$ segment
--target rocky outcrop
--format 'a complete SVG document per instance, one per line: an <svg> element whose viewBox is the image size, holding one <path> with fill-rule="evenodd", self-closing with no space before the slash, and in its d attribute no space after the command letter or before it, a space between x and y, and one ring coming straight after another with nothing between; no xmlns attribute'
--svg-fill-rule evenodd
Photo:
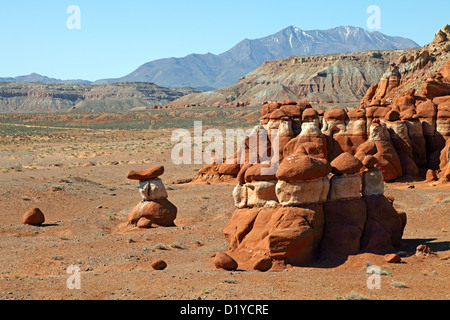
<svg viewBox="0 0 450 320"><path fill-rule="evenodd" d="M407 176L416 178L421 173L427 172L431 179L445 183L450 179L449 96L445 84L450 83L448 51L442 50L447 38L436 35L436 48L431 54L421 51L417 57L401 59L401 63L411 62L409 74L394 63L379 83L371 87L357 109L337 109L324 112L312 109L309 104L290 100L264 104L261 111L260 128L258 132L274 145L273 136L268 134L273 128L288 134L282 145L282 151L272 150L273 157L262 163L253 162L240 165L238 184L234 190L233 195L237 208L223 232L229 244L227 254L235 260L241 269L255 269L261 260L296 265L309 265L317 256L340 257L361 252L387 253L400 244L407 220L405 212L396 212L393 198L384 196L384 182ZM410 77L421 72L427 76L419 86L423 88L419 93L414 89L403 89L418 79ZM277 161L276 171L266 175L262 174L262 166L270 166ZM426 74L433 71L437 63L440 67L439 73ZM259 154L260 150L248 150L248 153ZM450 26L441 31L446 33Z"/></svg>
<svg viewBox="0 0 450 320"><path fill-rule="evenodd" d="M168 194L162 181L159 177L164 173L164 166L156 166L145 170L135 171L130 171L127 176L128 179L139 181L139 189L142 199L142 201L131 210L128 215L128 227L150 228L154 225L167 227L170 226L175 226L174 221L177 215L177 207L168 200Z"/></svg>
<svg viewBox="0 0 450 320"><path fill-rule="evenodd" d="M229 243L226 253L239 264L239 268L254 269L262 261L272 261L277 260L287 264L298 265L307 265L320 255L330 256L354 254L362 251L381 252L392 250L394 246L399 244L406 221L405 214L397 212L390 201L384 195L384 181L382 169L386 169L385 162L400 165L400 160L393 161L391 153L396 151L391 143L386 145L385 140L390 141L390 135L378 120L373 120L368 140L355 150L355 155L350 152L343 152L336 156L332 155L327 150L329 136L320 131L321 122L317 113L310 108L305 108L301 113L301 130L298 136L290 140L284 147L281 160L275 176L258 175L258 181L254 180L254 170L261 165L248 163L242 166L239 175L246 178L240 179L232 194L237 208L224 230L225 236ZM332 118L338 123L331 124L331 116L327 117L328 125L322 127L325 133L332 126L344 125L338 131L346 133L345 127L346 111ZM264 106L262 114L275 112L285 104L281 102L278 107L270 112L270 106ZM265 129L270 126L265 117L261 122ZM375 167L382 163L381 169Z"/></svg>
<svg viewBox="0 0 450 320"><path fill-rule="evenodd" d="M384 197L384 181L380 170L373 167L373 161L368 161L366 166L349 153L343 153L330 164L326 159L314 158L304 155L293 159L289 156L285 157L280 165L275 181L264 182L266 192L251 193L254 188L253 182L239 183L233 194L237 208L223 232L229 244L226 254L236 261L240 269L256 269L262 259L272 261L280 261L286 264L301 266L307 265L319 256L339 256L358 253L362 251L377 252L391 251L400 242L406 222L406 215L395 210L391 201Z"/></svg>

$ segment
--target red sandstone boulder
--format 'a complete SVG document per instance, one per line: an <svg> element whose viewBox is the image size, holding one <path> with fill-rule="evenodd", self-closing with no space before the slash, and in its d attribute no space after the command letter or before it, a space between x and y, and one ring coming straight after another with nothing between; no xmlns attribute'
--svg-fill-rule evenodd
<svg viewBox="0 0 450 320"><path fill-rule="evenodd" d="M340 121L342 122L346 120L347 118L347 114L345 110L341 108L337 108L339 109L334 109L326 111L325 111L323 116L325 121Z"/></svg>
<svg viewBox="0 0 450 320"><path fill-rule="evenodd" d="M272 266L272 261L270 258L266 257L262 257L262 258L256 260L256 261L253 266L253 268L254 270L263 271L263 272L269 270Z"/></svg>
<svg viewBox="0 0 450 320"><path fill-rule="evenodd" d="M142 229L151 228L152 226L152 220L151 220L144 216L139 219L136 226L139 228L144 228Z"/></svg>
<svg viewBox="0 0 450 320"><path fill-rule="evenodd" d="M445 95L447 96L441 96L433 98L432 102L437 105L442 105L442 106L446 105L449 106L450 104L450 95Z"/></svg>
<svg viewBox="0 0 450 320"><path fill-rule="evenodd" d="M311 262L317 249L322 236L323 222L323 213L321 207L312 207L308 208L300 208L294 207L239 209L234 212L230 221L224 230L225 236L229 243L228 249L235 259L245 262L249 264L248 268L254 268L254 265L260 261L261 257L286 261L288 263L296 265L301 265Z"/></svg>
<svg viewBox="0 0 450 320"><path fill-rule="evenodd" d="M368 125L370 124L372 120L377 119L384 119L388 113L391 109L386 107L374 106L376 107L370 107L366 109L366 117L369 122Z"/></svg>
<svg viewBox="0 0 450 320"><path fill-rule="evenodd" d="M151 263L151 265L154 270L162 270L166 269L167 265L167 263L163 260L159 259L155 261Z"/></svg>
<svg viewBox="0 0 450 320"><path fill-rule="evenodd" d="M281 110L289 117L293 119L301 119L302 117L302 110L300 106L294 105L284 105L279 109Z"/></svg>
<svg viewBox="0 0 450 320"><path fill-rule="evenodd" d="M305 109L302 114L302 120L305 121L312 121L319 118L318 113L315 109L309 108L307 109Z"/></svg>
<svg viewBox="0 0 450 320"><path fill-rule="evenodd" d="M218 173L221 175L237 175L239 172L241 168L239 164L230 164L222 163L218 168Z"/></svg>
<svg viewBox="0 0 450 320"><path fill-rule="evenodd" d="M366 120L366 114L365 110L361 109L352 109L347 112L347 116L349 119L350 120Z"/></svg>
<svg viewBox="0 0 450 320"><path fill-rule="evenodd" d="M385 180L388 181L396 179L402 176L403 173L400 159L394 146L391 140L390 135L385 125L383 125L376 121L374 121L370 128L370 139L358 147L355 157L362 161L368 155L374 156L378 161L375 166L380 169Z"/></svg>
<svg viewBox="0 0 450 320"><path fill-rule="evenodd" d="M327 174L331 172L331 165L327 160L323 159L315 158L303 155L290 155L292 156L285 157L280 164L276 177L279 180L290 181L294 181L315 179L326 176Z"/></svg>
<svg viewBox="0 0 450 320"><path fill-rule="evenodd" d="M217 252L214 258L214 264L217 269L232 270L236 270L238 267L238 263L231 257L227 254L223 252Z"/></svg>
<svg viewBox="0 0 450 320"><path fill-rule="evenodd" d="M336 158L331 162L332 170L333 174L349 174L358 173L361 169L363 167L363 163L352 155L350 153L344 152Z"/></svg>
<svg viewBox="0 0 450 320"><path fill-rule="evenodd" d="M270 112L269 104L264 104L261 109L261 115L262 117L267 116Z"/></svg>
<svg viewBox="0 0 450 320"><path fill-rule="evenodd" d="M264 163L259 163L251 166L246 170L245 175L245 182L262 181L271 181L276 180L276 173L277 169L274 165L273 169L271 169L271 164Z"/></svg>
<svg viewBox="0 0 450 320"><path fill-rule="evenodd" d="M435 170L429 169L428 171L427 169L426 177L426 181L429 182L436 181L438 180L438 176Z"/></svg>
<svg viewBox="0 0 450 320"><path fill-rule="evenodd" d="M283 158L290 155L297 154L306 155L317 158L328 159L327 155L327 140L326 136L322 133L318 126L318 121L316 118L315 120L303 122L301 126L301 130L300 134L296 137L290 140L285 146L283 150Z"/></svg>
<svg viewBox="0 0 450 320"><path fill-rule="evenodd" d="M376 84L371 85L367 91L361 102L360 106L361 108L365 108L369 106L378 88L378 83L374 83Z"/></svg>
<svg viewBox="0 0 450 320"><path fill-rule="evenodd" d="M400 119L403 120L410 120L418 118L418 115L417 117L415 109L406 109L400 113Z"/></svg>
<svg viewBox="0 0 450 320"><path fill-rule="evenodd" d="M400 111L401 112L415 107L415 89L413 89L403 92L393 99L393 100L392 104L399 107Z"/></svg>
<svg viewBox="0 0 450 320"><path fill-rule="evenodd" d="M388 121L398 121L400 118L400 113L398 111L394 110L390 110L385 116L385 119Z"/></svg>
<svg viewBox="0 0 450 320"><path fill-rule="evenodd" d="M288 118L288 116L282 109L278 109L270 113L269 118L271 120L279 120Z"/></svg>
<svg viewBox="0 0 450 320"><path fill-rule="evenodd" d="M45 221L45 217L41 210L38 208L33 208L29 210L22 216L21 223L31 225L38 226L42 225Z"/></svg>
<svg viewBox="0 0 450 320"><path fill-rule="evenodd" d="M450 95L450 81L442 78L443 77L438 77L437 78L438 74L435 74L427 79L425 82L423 82L420 95L427 97L428 99L432 99L436 97Z"/></svg>
<svg viewBox="0 0 450 320"><path fill-rule="evenodd" d="M160 176L164 173L164 166L156 166L147 169L136 171L132 170L127 174L127 178L133 180L147 180L159 177Z"/></svg>
<svg viewBox="0 0 450 320"><path fill-rule="evenodd" d="M389 263L399 263L401 261L401 257L397 254L387 254L384 256L384 260Z"/></svg>
<svg viewBox="0 0 450 320"><path fill-rule="evenodd" d="M141 218L146 218L145 221L150 220L152 225L153 224L160 226L174 226L174 221L177 215L177 207L168 200L166 199L158 199L160 200L148 201L142 201L129 212L128 217L128 224L137 226L137 225ZM148 225L148 221L144 223Z"/></svg>
<svg viewBox="0 0 450 320"><path fill-rule="evenodd" d="M418 115L420 119L428 119L433 120L431 119L436 119L437 113L437 106L434 101L435 100L429 100L429 99L421 102L417 105L416 110L416 114Z"/></svg>
<svg viewBox="0 0 450 320"><path fill-rule="evenodd" d="M240 170L237 175L237 179L239 184L244 184L245 182L245 177L246 171L253 165L249 163L246 163L241 166Z"/></svg>
<svg viewBox="0 0 450 320"><path fill-rule="evenodd" d="M289 99L288 100L282 101L280 102L282 106L285 105L296 105L297 103L296 101Z"/></svg>

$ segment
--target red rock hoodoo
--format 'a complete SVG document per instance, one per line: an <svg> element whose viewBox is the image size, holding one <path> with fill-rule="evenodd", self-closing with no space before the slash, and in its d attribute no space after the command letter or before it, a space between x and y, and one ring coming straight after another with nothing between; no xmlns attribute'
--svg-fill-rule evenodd
<svg viewBox="0 0 450 320"><path fill-rule="evenodd" d="M131 210L128 215L128 226L133 226L141 228L149 228L154 225L161 226L174 226L174 221L177 215L177 207L167 199L168 197L166 189L162 181L159 177L164 173L164 166L156 166L145 170L135 171L130 171L127 176L128 179L139 180L139 189L142 199L142 201Z"/></svg>
<svg viewBox="0 0 450 320"><path fill-rule="evenodd" d="M414 56L402 58L398 65L394 62L379 83L370 87L359 107L354 109L338 109L319 112L305 102L283 101L262 105L260 123L251 134L265 137L268 142L263 149L252 150L246 138L225 171L220 163L211 163L198 172L197 179L211 181L237 179L238 183L233 192L236 209L223 232L229 244L225 253L238 263L240 269L266 269L275 261L293 265L307 265L320 256L342 256L361 252L388 253L400 244L406 223L406 214L395 210L393 200L384 196L384 181L391 181L402 177L425 178L427 171L432 170L434 180L444 184L450 180L450 42L450 27L445 27L442 32L449 33L444 41L437 38ZM276 144L271 129L278 129L278 152L271 149ZM276 162L277 169L269 173L262 171ZM245 162L238 156L245 155ZM256 161L247 161L252 156ZM269 162L265 156L271 154Z"/></svg>

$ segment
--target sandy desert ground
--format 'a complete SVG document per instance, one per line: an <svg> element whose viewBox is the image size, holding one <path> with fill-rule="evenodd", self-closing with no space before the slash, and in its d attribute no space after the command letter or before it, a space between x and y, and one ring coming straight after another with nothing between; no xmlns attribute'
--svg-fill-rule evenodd
<svg viewBox="0 0 450 320"><path fill-rule="evenodd" d="M232 197L233 183L211 184L180 183L193 178L201 165L174 165L171 160L171 127L110 130L97 128L81 130L57 127L49 139L47 132L36 131L34 135L9 134L6 129L15 126L25 132L23 120L3 121L0 146L0 300L81 299L104 300L109 299L194 300L335 300L358 299L383 300L437 300L450 298L450 186L422 181L389 183L385 194L395 197L395 206L406 213L408 219L400 251L402 263L391 264L384 261L384 256L366 253L348 257L346 261L330 261L323 257L311 266L290 268L286 270L262 272L216 270L212 261L215 253L226 249L227 243L222 232L235 209ZM137 181L125 179L130 169L143 169L154 165L164 165L166 169L162 179L168 191L170 201L178 207L176 226L167 228L159 227L122 233L128 212L140 201ZM32 207L39 207L47 217L42 227L23 225L19 222L23 214ZM366 268L370 262L382 269L380 289L368 289ZM72 265L80 267L81 289L69 289L67 268ZM426 244L435 253L428 255L414 255L418 244ZM161 258L169 265L162 271L153 270L150 263ZM27 123L37 129L42 126L31 121ZM251 118L240 115L240 122Z"/></svg>

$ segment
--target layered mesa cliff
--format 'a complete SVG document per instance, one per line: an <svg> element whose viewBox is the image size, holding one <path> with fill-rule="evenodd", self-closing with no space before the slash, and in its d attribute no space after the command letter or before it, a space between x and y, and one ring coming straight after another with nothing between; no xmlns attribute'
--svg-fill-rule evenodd
<svg viewBox="0 0 450 320"><path fill-rule="evenodd" d="M243 269L268 270L275 264L307 265L318 256L348 255L363 252L390 252L400 243L407 220L406 213L396 211L393 205L394 199L384 196L384 182L406 177L416 177L427 172L427 179L448 183L450 179L450 55L449 51L450 27L446 27L437 33L433 42L410 56L401 56L398 63L392 63L379 82L368 90L359 107L354 109L314 110L309 103L290 100L262 105L260 123L244 141L237 152L227 159L218 159L198 171L197 179L210 181L236 179L237 183L233 196L237 209L224 231L229 246L224 254ZM258 141L262 137L269 143L251 145L253 136ZM276 171L263 171L275 164ZM219 258L215 265L221 267Z"/></svg>
<svg viewBox="0 0 450 320"><path fill-rule="evenodd" d="M103 111L114 111L129 110L143 108L148 108L157 105L163 105L186 94L202 92L202 90L190 88L183 88L173 89L160 87L152 83L140 83L136 82L122 83L116 83L96 86L92 85L74 84L44 83L35 83L24 82L20 83L0 83L0 113L34 113L71 111L80 112Z"/></svg>
<svg viewBox="0 0 450 320"><path fill-rule="evenodd" d="M289 57L284 59L268 61L256 69L240 79L238 83L232 86L217 90L196 94L187 95L170 103L170 105L241 106L262 104L268 101L279 101L286 100L305 101L319 103L359 102L371 85L379 81L391 62L397 61L401 57L414 55L418 48L387 51L369 51L354 53Z"/></svg>

